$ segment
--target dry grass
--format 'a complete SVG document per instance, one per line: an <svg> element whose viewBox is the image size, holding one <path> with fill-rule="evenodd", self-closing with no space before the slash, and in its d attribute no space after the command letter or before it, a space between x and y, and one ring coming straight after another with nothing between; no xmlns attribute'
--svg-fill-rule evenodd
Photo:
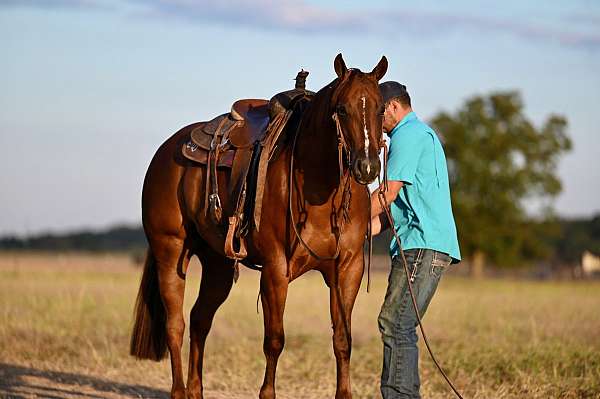
<svg viewBox="0 0 600 399"><path fill-rule="evenodd" d="M66 255L60 257L4 254L0 256L0 396L32 397L36 395L58 397L168 397L170 370L168 360L160 363L134 361L127 354L131 314L140 272L127 258L118 256L98 257ZM535 282L495 280L477 282L446 275L425 319L431 342L446 369L468 398L600 398L600 282ZM332 398L335 387L335 365L332 351L327 291L318 273L310 273L291 284L286 310L286 347L280 361L277 384L280 398ZM207 398L256 398L265 363L262 353L262 315L255 313L259 273L244 270L228 300L217 315L207 346L205 380ZM354 396L358 398L379 398L378 389L382 350L376 320L386 286L386 274L374 274L371 294L361 290L353 316L352 380ZM426 354L422 352L422 395L428 398L451 397ZM188 313L199 286L200 266L193 263L189 274L185 305Z"/></svg>

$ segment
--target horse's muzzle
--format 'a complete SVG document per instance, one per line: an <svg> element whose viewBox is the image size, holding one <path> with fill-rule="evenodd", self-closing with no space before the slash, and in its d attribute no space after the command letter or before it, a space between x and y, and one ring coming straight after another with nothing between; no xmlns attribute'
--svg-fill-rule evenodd
<svg viewBox="0 0 600 399"><path fill-rule="evenodd" d="M356 181L360 184L366 185L372 182L379 176L381 165L379 157L374 157L370 159L365 157L356 157L352 165L352 172L354 177Z"/></svg>

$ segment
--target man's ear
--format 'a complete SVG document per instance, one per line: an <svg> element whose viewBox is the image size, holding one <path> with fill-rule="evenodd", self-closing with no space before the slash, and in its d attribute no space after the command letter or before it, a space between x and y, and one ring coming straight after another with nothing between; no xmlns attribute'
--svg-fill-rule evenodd
<svg viewBox="0 0 600 399"><path fill-rule="evenodd" d="M394 110L396 112L401 112L403 113L409 110L410 107L407 105L402 104L400 101L396 100L395 100L393 101L392 101L395 107Z"/></svg>

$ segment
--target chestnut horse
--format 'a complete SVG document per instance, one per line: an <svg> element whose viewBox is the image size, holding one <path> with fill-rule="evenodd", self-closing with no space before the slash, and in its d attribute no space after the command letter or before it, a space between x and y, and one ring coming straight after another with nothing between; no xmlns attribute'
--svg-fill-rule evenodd
<svg viewBox="0 0 600 399"><path fill-rule="evenodd" d="M309 99L304 99L305 106L294 124L290 119L284 147L269 163L264 191L260 231L250 230L247 237L248 262L261 266L260 292L264 317L264 349L266 368L259 398L275 399L275 378L277 362L284 345L283 314L289 283L311 269L320 270L330 290L330 310L333 327L333 345L337 368L336 399L351 398L349 371L351 344L350 326L352 309L363 276L364 264L363 247L369 219L370 205L366 185L378 177L381 166L378 155L382 138L383 107L378 82L386 72L388 64L385 56L370 73L347 68L340 53L333 62L337 78ZM159 148L151 162L145 178L142 197L143 225L149 246L135 309L135 320L131 341L131 354L139 358L161 360L169 349L172 369L172 398L202 398L202 375L205 341L215 313L228 296L234 279L234 261L224 256L225 227L217 224L202 211L206 167L188 160L181 155L182 144L188 140L192 129L199 124L193 124L178 131ZM186 272L189 260L195 254L202 263L202 277L198 297L191 311L189 369L186 386L184 382L181 351L184 332L183 302ZM231 170L219 168L218 178L221 201L228 203L226 188Z"/></svg>

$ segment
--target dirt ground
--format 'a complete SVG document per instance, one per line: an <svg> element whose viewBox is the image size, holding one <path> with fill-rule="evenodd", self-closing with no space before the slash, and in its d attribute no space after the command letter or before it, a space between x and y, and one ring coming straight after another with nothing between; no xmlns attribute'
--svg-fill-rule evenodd
<svg viewBox="0 0 600 399"><path fill-rule="evenodd" d="M80 398L105 398L110 399L133 398L168 398L168 392L138 385L117 383L113 381L78 374L40 370L33 368L17 366L0 362L0 396L7 398L59 398L63 399Z"/></svg>

